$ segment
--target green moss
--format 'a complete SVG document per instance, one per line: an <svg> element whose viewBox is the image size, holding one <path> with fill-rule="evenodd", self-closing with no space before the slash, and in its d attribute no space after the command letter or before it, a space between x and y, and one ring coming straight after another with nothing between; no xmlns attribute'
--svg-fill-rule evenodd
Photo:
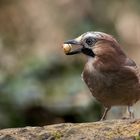
<svg viewBox="0 0 140 140"><path fill-rule="evenodd" d="M140 140L140 136L135 136L135 140Z"/></svg>
<svg viewBox="0 0 140 140"><path fill-rule="evenodd" d="M61 132L57 131L52 134L55 140L61 140L62 135L63 136Z"/></svg>

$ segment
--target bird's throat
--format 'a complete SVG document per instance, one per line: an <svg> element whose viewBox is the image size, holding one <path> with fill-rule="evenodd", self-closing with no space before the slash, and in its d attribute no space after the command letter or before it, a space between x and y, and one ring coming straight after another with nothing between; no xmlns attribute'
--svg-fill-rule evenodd
<svg viewBox="0 0 140 140"><path fill-rule="evenodd" d="M87 48L82 48L82 53L91 57L95 57L95 55L93 51L91 49Z"/></svg>

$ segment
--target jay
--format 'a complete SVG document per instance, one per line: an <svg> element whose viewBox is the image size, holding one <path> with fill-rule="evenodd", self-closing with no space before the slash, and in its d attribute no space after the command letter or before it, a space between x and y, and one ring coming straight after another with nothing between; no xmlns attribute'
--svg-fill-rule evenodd
<svg viewBox="0 0 140 140"><path fill-rule="evenodd" d="M72 55L81 53L87 56L87 61L84 67L84 69L82 75L83 79L94 97L105 106L105 110L101 119L103 121L106 117L107 113L113 105L114 106L124 106L124 105L128 107L129 117L129 118L133 118L134 116L131 106L135 103L140 99L140 77L139 68L134 61L127 56L122 49L120 45L116 40L115 38L108 34L101 32L94 32L90 31L92 32L87 32L76 38L71 40L65 41L63 45L63 49L66 55Z"/></svg>

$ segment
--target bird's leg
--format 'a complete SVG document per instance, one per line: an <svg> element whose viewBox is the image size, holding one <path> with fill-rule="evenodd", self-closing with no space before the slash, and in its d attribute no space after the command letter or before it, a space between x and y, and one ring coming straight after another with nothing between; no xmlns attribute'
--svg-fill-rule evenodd
<svg viewBox="0 0 140 140"><path fill-rule="evenodd" d="M129 118L132 119L134 119L134 112L132 106L128 106L127 109L129 114Z"/></svg>
<svg viewBox="0 0 140 140"><path fill-rule="evenodd" d="M111 107L105 107L105 110L100 121L102 121L106 119L106 116Z"/></svg>

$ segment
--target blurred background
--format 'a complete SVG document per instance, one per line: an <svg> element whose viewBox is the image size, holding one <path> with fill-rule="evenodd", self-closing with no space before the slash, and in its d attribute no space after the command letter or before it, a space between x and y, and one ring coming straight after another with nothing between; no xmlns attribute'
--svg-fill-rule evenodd
<svg viewBox="0 0 140 140"><path fill-rule="evenodd" d="M84 1L80 0L61 0L57 1L47 0L1 0L0 3L0 128L28 126L38 126L66 122L84 122L97 121L101 117L103 110L102 105L93 98L85 84L81 79L81 75L86 59L83 55L75 56L65 56L61 47L63 42L68 39L74 38L87 31L102 31L114 35L120 43L127 54L140 65L140 1L138 0L91 0ZM114 107L108 115L108 119L116 118L120 118L124 112L125 108ZM135 106L134 110L136 117L140 117L139 106L139 102Z"/></svg>

